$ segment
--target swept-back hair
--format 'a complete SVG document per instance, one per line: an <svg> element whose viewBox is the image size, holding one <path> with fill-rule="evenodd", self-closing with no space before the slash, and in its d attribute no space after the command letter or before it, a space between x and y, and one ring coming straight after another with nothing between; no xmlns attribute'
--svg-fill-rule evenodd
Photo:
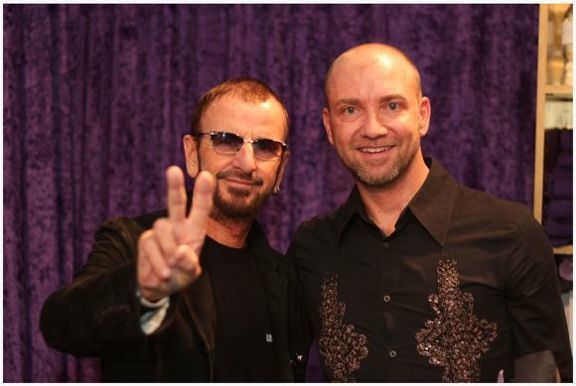
<svg viewBox="0 0 576 386"><path fill-rule="evenodd" d="M271 98L275 99L282 107L285 117L285 137L288 135L289 118L287 110L284 104L276 93L265 83L259 80L247 77L241 77L225 81L210 89L199 98L192 116L190 131L191 134L196 134L199 130L202 117L207 108L216 100L226 95L231 95L239 97L244 101L251 103L255 103L264 102Z"/></svg>

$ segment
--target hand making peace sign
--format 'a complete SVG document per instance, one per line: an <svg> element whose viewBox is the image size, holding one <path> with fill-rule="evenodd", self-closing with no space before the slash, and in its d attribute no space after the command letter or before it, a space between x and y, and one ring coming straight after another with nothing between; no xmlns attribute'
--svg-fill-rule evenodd
<svg viewBox="0 0 576 386"><path fill-rule="evenodd" d="M207 224L207 220L213 205L213 194L216 183L215 178L208 172L204 171L199 173L196 177L190 214L186 215L186 204L187 200L183 172L178 166L172 166L167 169L166 175L167 183L167 201L168 217L156 220L152 228L142 233L138 241L137 277L139 290L142 296L149 301L156 301L181 290L198 278L202 271L199 261L200 252L205 239Z"/></svg>

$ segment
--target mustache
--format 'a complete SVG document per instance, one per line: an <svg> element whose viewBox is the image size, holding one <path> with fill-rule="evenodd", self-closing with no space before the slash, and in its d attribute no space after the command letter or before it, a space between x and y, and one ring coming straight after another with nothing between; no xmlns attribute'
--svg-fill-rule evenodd
<svg viewBox="0 0 576 386"><path fill-rule="evenodd" d="M216 174L216 178L219 179L232 178L244 181L258 186L262 186L264 182L262 178L258 177L253 177L251 173L243 173L239 171L235 170L225 170L227 171L222 171Z"/></svg>

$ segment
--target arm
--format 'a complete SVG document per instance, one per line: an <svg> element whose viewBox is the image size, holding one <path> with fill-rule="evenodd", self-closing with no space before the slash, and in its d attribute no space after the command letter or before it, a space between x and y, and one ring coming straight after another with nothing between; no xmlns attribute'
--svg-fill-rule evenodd
<svg viewBox="0 0 576 386"><path fill-rule="evenodd" d="M48 298L43 307L41 315L40 326L45 339L50 346L58 350L78 355L94 355L107 340L135 337L140 334L139 318L141 310L136 294L136 241L141 230L134 221L126 219L119 219L106 222L101 226L96 235L96 239L88 260L71 284L62 288Z"/></svg>
<svg viewBox="0 0 576 386"><path fill-rule="evenodd" d="M295 271L295 267L289 256L282 256L283 264L287 272L288 282L288 314L289 320L288 329L288 333L290 356L295 382L304 382L309 347L312 339L311 332L307 316L303 310L300 284Z"/></svg>
<svg viewBox="0 0 576 386"><path fill-rule="evenodd" d="M294 307L297 311L298 328L293 330L292 339L298 343L298 352L304 353L302 360L294 369L296 376L296 381L301 382L325 382L327 378L323 373L320 364L320 360L317 354L318 349L316 344L312 345L314 339L313 332L313 328L310 317L313 313L311 303L309 299L313 273L311 267L318 258L314 252L327 245L319 242L317 238L313 236L310 230L305 224L301 224L296 231L286 254L286 256L291 267L296 285L294 291Z"/></svg>
<svg viewBox="0 0 576 386"><path fill-rule="evenodd" d="M557 367L563 382L572 381L572 358L565 315L563 308L552 249L546 236L541 227L530 215L517 217L526 219L519 223L515 252L509 257L506 267L507 289L507 304L511 322L513 338L513 350L516 360L515 367L516 381L553 381Z"/></svg>
<svg viewBox="0 0 576 386"><path fill-rule="evenodd" d="M48 298L43 308L40 323L42 332L48 344L56 349L78 355L94 355L108 342L142 336L141 316L144 310L137 293L150 302L174 295L198 278L201 272L198 257L204 241L207 217L211 209L214 178L208 173L202 173L197 177L193 208L186 217L186 196L182 171L177 166L167 170L168 194L168 219L162 218L155 222L152 229L143 232L135 222L125 219L108 222L101 227L96 236L96 241L87 263L71 284L63 288Z"/></svg>

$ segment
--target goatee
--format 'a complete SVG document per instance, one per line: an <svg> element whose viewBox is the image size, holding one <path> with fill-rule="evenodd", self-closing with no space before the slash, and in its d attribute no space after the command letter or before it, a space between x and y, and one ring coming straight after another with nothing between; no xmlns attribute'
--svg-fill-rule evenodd
<svg viewBox="0 0 576 386"><path fill-rule="evenodd" d="M233 187L228 187L226 191L231 198L225 199L221 186L218 182L214 195L214 207L212 217L217 219L250 220L255 218L258 212L270 194L271 193L257 193L251 201L247 201L251 190ZM250 175L233 170L229 170L218 173L216 177L218 181L225 178L232 178L245 181L256 186L263 186L263 180L259 177L254 178Z"/></svg>

